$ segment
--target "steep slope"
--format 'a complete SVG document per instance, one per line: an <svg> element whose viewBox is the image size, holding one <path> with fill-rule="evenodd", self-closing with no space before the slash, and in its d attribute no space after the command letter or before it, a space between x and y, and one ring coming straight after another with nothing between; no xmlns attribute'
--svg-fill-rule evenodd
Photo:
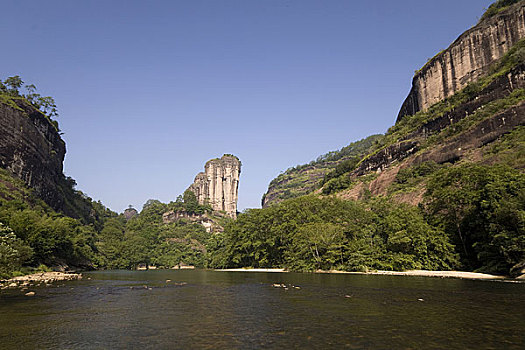
<svg viewBox="0 0 525 350"><path fill-rule="evenodd" d="M518 127L525 125L525 40L520 40L510 51L491 67L491 74L481 78L445 100L433 105L426 111L421 111L412 116L406 116L387 132L381 148L363 158L355 170L344 175L348 180L348 188L341 195L347 198L361 198L365 193L386 195L389 191L389 187L395 182L397 172L401 169L429 162L439 164L473 162L486 162L487 152L491 153L491 163L505 162L504 158L499 159L491 150L494 142L504 142L503 137L510 132L521 133L523 129ZM416 204L422 198L417 196L410 199L411 203ZM521 162L513 162L513 167L521 168ZM368 175L366 184L360 178L364 175Z"/></svg>
<svg viewBox="0 0 525 350"><path fill-rule="evenodd" d="M298 270L333 269L365 271L372 269L460 269L517 276L525 274L525 36L522 30L525 1L501 0L491 6L478 25L461 36L450 48L439 54L421 70L409 97L416 101L409 110L405 101L395 125L356 160L350 159L338 165L318 182L321 187L312 194L300 196L269 207L245 212L226 231L217 254L217 266L285 267ZM482 62L467 72L451 67L472 56L472 62ZM299 180L295 187L308 186L308 182ZM471 44L463 45L465 38L470 38Z"/></svg>
<svg viewBox="0 0 525 350"><path fill-rule="evenodd" d="M57 129L43 113L31 105L24 99L12 99L15 103L11 105L0 103L0 166L8 170L35 190L40 197L55 209L63 208L63 199L60 195L58 180L62 177L62 165L66 150L64 142L61 138Z"/></svg>
<svg viewBox="0 0 525 350"><path fill-rule="evenodd" d="M333 151L319 157L310 163L290 168L270 182L267 190L262 199L262 206L265 207L276 204L284 200L304 195L310 193L319 188L324 177L335 170L337 166L352 159L361 157L368 152L373 145L377 144L383 135L372 135L364 139L355 142L337 151Z"/></svg>
<svg viewBox="0 0 525 350"><path fill-rule="evenodd" d="M468 85L489 73L491 65L501 58L515 43L525 36L525 1L500 1L495 3L478 24L469 30L465 32L446 49L440 52L430 60L419 70L415 73L412 84L412 89L402 106L397 119L399 122L404 116L412 115L420 111L425 111L432 105L454 94ZM510 6L505 6L506 4L518 2Z"/></svg>
<svg viewBox="0 0 525 350"><path fill-rule="evenodd" d="M88 268L94 267L97 252L96 241L98 232L102 229L105 219L116 215L98 202L94 202L80 191L75 190L75 181L69 177L65 177L62 171L66 146L60 135L57 122L50 118L57 114L51 97L42 97L34 92L34 86L30 85L31 92L25 95L19 93L19 88L23 86L22 80L17 75L0 82L0 242L2 246L0 260L9 262L0 267L0 278L8 277L13 274L28 273L41 264L60 269L66 269L75 267ZM46 107L52 108L51 114Z"/></svg>
<svg viewBox="0 0 525 350"><path fill-rule="evenodd" d="M35 194L56 211L61 212L68 216L82 220L85 224L100 224L98 213L103 206L99 203L95 203L83 193L75 189L76 184L75 180L63 174L63 163L66 151L66 146L60 135L57 122L53 120L25 97L15 90L8 91L3 88L0 92L0 168L5 169L18 178L35 191ZM95 210L94 206L102 207Z"/></svg>

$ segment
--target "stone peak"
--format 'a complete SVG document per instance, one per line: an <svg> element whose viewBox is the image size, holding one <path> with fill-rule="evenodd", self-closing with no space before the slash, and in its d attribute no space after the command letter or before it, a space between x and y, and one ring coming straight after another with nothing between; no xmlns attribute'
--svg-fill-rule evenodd
<svg viewBox="0 0 525 350"><path fill-rule="evenodd" d="M193 183L189 188L196 196L200 204L209 203L213 210L219 212L224 212L229 216L235 218L237 213L238 187L241 168L241 163L237 156L229 154L225 154L220 158L215 158L207 161L204 167L205 171L197 174Z"/></svg>

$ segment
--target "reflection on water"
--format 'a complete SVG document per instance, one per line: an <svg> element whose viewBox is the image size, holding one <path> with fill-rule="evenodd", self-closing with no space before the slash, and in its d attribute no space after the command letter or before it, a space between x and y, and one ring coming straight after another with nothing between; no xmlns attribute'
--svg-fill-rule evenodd
<svg viewBox="0 0 525 350"><path fill-rule="evenodd" d="M525 343L525 284L400 276L342 275L283 273L252 273L193 270L157 270L153 271L115 271L86 273L83 280L46 288L36 288L36 297L25 297L21 291L3 291L0 295L0 343L2 348L25 349L45 348L50 349L91 348L95 349L122 348L182 349L203 348L215 349L250 348L444 348L523 348ZM272 287L273 282L298 286L302 289Z"/></svg>

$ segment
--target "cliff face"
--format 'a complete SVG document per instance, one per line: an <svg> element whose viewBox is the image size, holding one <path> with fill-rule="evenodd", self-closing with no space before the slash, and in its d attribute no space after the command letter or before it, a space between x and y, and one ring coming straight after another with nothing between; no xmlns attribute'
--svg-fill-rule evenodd
<svg viewBox="0 0 525 350"><path fill-rule="evenodd" d="M396 124L366 149L354 167L328 173L330 180L316 183L307 193L297 193L301 195L313 192L325 195L333 194L346 199L360 199L378 195L392 195L394 200L416 204L422 201L427 174L422 175L409 186L400 185L397 178L398 171L433 164L437 167L455 166L467 163L502 164L521 170L525 169L525 163L520 155L525 123L525 1L521 0L510 6L508 1L496 2L491 15L486 13L480 23L460 36L450 47L429 61L414 77L413 87L399 114ZM309 179L301 174L310 168L298 167L283 173L271 183L262 206L279 202L285 198L278 196L281 192L309 186Z"/></svg>
<svg viewBox="0 0 525 350"><path fill-rule="evenodd" d="M488 108L491 103L504 100L512 93L518 93L525 88L525 65L521 64L512 69L509 73L498 77L479 92L466 101L455 108L422 124L414 131L406 135L396 143L381 150L363 160L354 172L355 177L373 171L382 171L391 165L419 152L416 158L416 164L426 161L433 161L439 164L447 162L454 162L464 157L471 149L480 147L495 140L499 137L509 132L515 127L525 124L525 114L523 110L523 97L517 97L517 103L500 109L495 113L462 132L454 134L453 130L456 124L460 123L465 119ZM424 149L420 147L431 136L448 131L453 137L445 138L440 142Z"/></svg>
<svg viewBox="0 0 525 350"><path fill-rule="evenodd" d="M16 102L19 108L0 103L0 166L13 174L35 190L38 196L55 209L61 209L63 205L63 199L58 188L58 183L63 177L62 166L66 150L64 142L56 129L44 115L26 102L20 100Z"/></svg>
<svg viewBox="0 0 525 350"><path fill-rule="evenodd" d="M413 131L398 139L399 141L367 156L353 172L347 175L354 181L354 186L338 194L341 198L352 199L360 199L368 193L372 195L387 195L396 180L396 175L400 169L405 169L428 162L439 164L450 163L448 164L475 162L491 164L501 163L525 170L520 154L519 146L509 149L517 160L509 162L504 153L499 154L504 147L498 146L506 136L514 132L522 141L525 122L525 61L510 69L508 73L500 75L468 99L450 110L438 115L432 115L431 119L417 126ZM416 205L423 199L424 185L397 195L396 200ZM360 176L375 173L375 178L370 182L360 182Z"/></svg>
<svg viewBox="0 0 525 350"><path fill-rule="evenodd" d="M216 233L223 232L224 228L218 224L216 218L211 217L207 214L191 214L183 210L179 210L175 211L171 209L170 211L163 213L162 219L164 224L174 223L182 219L195 223L199 223L205 228L207 233Z"/></svg>
<svg viewBox="0 0 525 350"><path fill-rule="evenodd" d="M205 166L205 171L198 174L195 178L194 182L189 188L196 196L200 204L208 203L214 211L223 211L232 218L236 217L237 210L238 190L239 180L241 169L241 163L237 157L229 155L225 155L218 159L213 159L207 162Z"/></svg>
<svg viewBox="0 0 525 350"><path fill-rule="evenodd" d="M405 116L414 114L421 110L425 110L430 106L452 95L463 88L469 83L477 80L481 77L488 74L492 64L502 57L512 46L525 36L525 1L520 1L492 17L485 19L469 30L465 32L445 50L436 55L422 68L414 76L410 93L404 102L397 117L397 122Z"/></svg>

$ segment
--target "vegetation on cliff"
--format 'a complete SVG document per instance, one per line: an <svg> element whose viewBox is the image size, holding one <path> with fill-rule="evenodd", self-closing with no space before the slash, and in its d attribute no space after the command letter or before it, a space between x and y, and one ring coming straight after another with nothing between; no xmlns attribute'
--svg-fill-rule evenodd
<svg viewBox="0 0 525 350"><path fill-rule="evenodd" d="M383 137L379 139L374 148L354 165L339 172L337 177L323 184L322 193L327 195L351 188L366 179L355 175L354 168L366 168L366 164L378 154L403 142L410 142L416 145L416 154L420 154L435 147L446 144L455 138L461 137L478 125L500 113L521 105L525 99L525 89L517 88L511 91L505 90L505 93L494 92L505 78L512 73L518 76L525 66L525 39L520 41L499 61L493 66L489 75L478 80L452 96L431 106L428 110L419 112L414 115L405 117L392 126ZM500 162L493 152L492 162ZM515 141L513 146L518 147L519 142ZM393 158L399 162L404 160Z"/></svg>
<svg viewBox="0 0 525 350"><path fill-rule="evenodd" d="M0 278L8 277L12 275L31 271L43 264L49 266L62 267L66 268L71 267L91 268L97 252L95 244L97 237L97 230L102 228L106 219L117 215L108 210L99 203L91 203L92 216L88 223L82 219L75 219L56 212L51 208L20 180L14 177L6 170L0 168L0 223L2 224L0 260L8 260L12 262L4 265ZM88 201L88 196L82 200Z"/></svg>
<svg viewBox="0 0 525 350"><path fill-rule="evenodd" d="M222 235L215 237L216 242L210 253L210 267L281 267L304 271L337 269L347 271L425 269L435 270L452 269L464 269L493 273L508 274L511 267L525 259L525 175L509 167L498 165L466 165L459 167L445 167L438 170L435 165L429 164L414 171L431 175L424 201L420 206L396 203L389 198L376 197L365 201L346 201L331 197L305 196L285 201L277 205L262 209L253 209L241 214L236 221L229 224ZM410 175L405 172L398 181L405 183Z"/></svg>
<svg viewBox="0 0 525 350"><path fill-rule="evenodd" d="M16 109L22 110L19 105L22 101L28 103L42 113L57 130L59 130L57 121L51 118L58 117L58 112L57 107L53 98L49 96L43 96L36 92L38 88L33 84L27 84L17 75L15 76L9 77L2 81L0 79L0 102L8 105Z"/></svg>
<svg viewBox="0 0 525 350"><path fill-rule="evenodd" d="M356 179L353 173L358 167L365 167L366 163L376 155L404 141L417 143L417 151L422 152L435 146L445 144L448 140L458 136L498 113L520 105L525 99L525 89L518 88L506 94L490 98L493 91L503 78L512 72L519 74L525 66L525 38L517 43L497 62L493 65L488 75L469 85L452 96L431 106L428 110L421 111L411 116L406 116L389 129L385 135L375 135L350 145L337 152L330 153L309 164L289 169L271 182L263 200L263 204L276 203L285 199L296 197L310 193L319 188L324 195L333 194L351 188L363 180L370 181L369 177ZM450 114L464 109L461 119L436 131L428 131L432 126ZM487 95L485 104L480 102L479 96ZM350 155L344 150L358 150ZM472 105L472 111L463 106ZM332 162L334 156L338 158Z"/></svg>
<svg viewBox="0 0 525 350"><path fill-rule="evenodd" d="M488 74L450 97L431 106L427 110L402 118L362 154L341 161L320 180L320 197L302 197L282 202L279 206L244 213L225 230L224 240L220 242L216 260L212 261L213 266L276 266L302 270L327 269L333 268L347 270L427 268L452 268L504 274L508 274L512 267L525 260L525 180L525 137L521 108L525 99L522 78L525 62L525 39L521 39L492 67ZM344 211L369 229L354 227L348 217L323 215L322 207L353 207ZM305 181L295 172L288 171L273 181L286 179L289 183ZM492 15L517 1L498 1L485 15ZM424 255L435 258L422 262L418 254L421 242L426 242ZM352 205L327 195L334 195L344 198L360 198ZM409 198L411 193L413 205L399 204L400 198ZM400 221L406 226L396 226L391 234L389 225ZM380 177L384 169L395 169L387 177ZM437 237L444 239L439 245L429 244ZM410 151L398 152L404 142ZM456 144L466 144L468 151L457 148ZM314 209L314 201L327 201ZM397 210L409 215L400 219ZM361 237L368 245L360 244L356 237ZM417 239L406 232L418 232ZM404 244L394 243L398 237ZM499 115L511 117L497 119ZM485 137L482 143L478 137ZM447 155L442 152L451 149Z"/></svg>
<svg viewBox="0 0 525 350"><path fill-rule="evenodd" d="M181 212L189 216L210 217L217 221L228 221L228 218L213 217L210 205L200 205L193 192L188 190L174 202L166 204L156 200L149 200L145 203L141 212L127 221L121 216L108 220L101 231L96 246L99 254L96 259L96 263L99 268L135 268L140 264L154 265L160 267L170 268L179 264L186 264L201 267L206 265L207 250L206 245L212 236L199 221L195 221L188 218L181 218L172 222L165 222L162 215L170 211Z"/></svg>
<svg viewBox="0 0 525 350"><path fill-rule="evenodd" d="M350 144L337 151L328 152L307 164L296 166L288 169L270 182L268 189L262 199L263 206L267 206L279 203L281 201L311 193L333 178L338 176L342 170L348 170L350 165L357 159L368 153L371 147L377 144L383 135L372 135L368 137Z"/></svg>
<svg viewBox="0 0 525 350"><path fill-rule="evenodd" d="M489 6L489 7L485 12L480 19L480 22L492 17L496 15L510 6L521 1L522 0L498 0Z"/></svg>

